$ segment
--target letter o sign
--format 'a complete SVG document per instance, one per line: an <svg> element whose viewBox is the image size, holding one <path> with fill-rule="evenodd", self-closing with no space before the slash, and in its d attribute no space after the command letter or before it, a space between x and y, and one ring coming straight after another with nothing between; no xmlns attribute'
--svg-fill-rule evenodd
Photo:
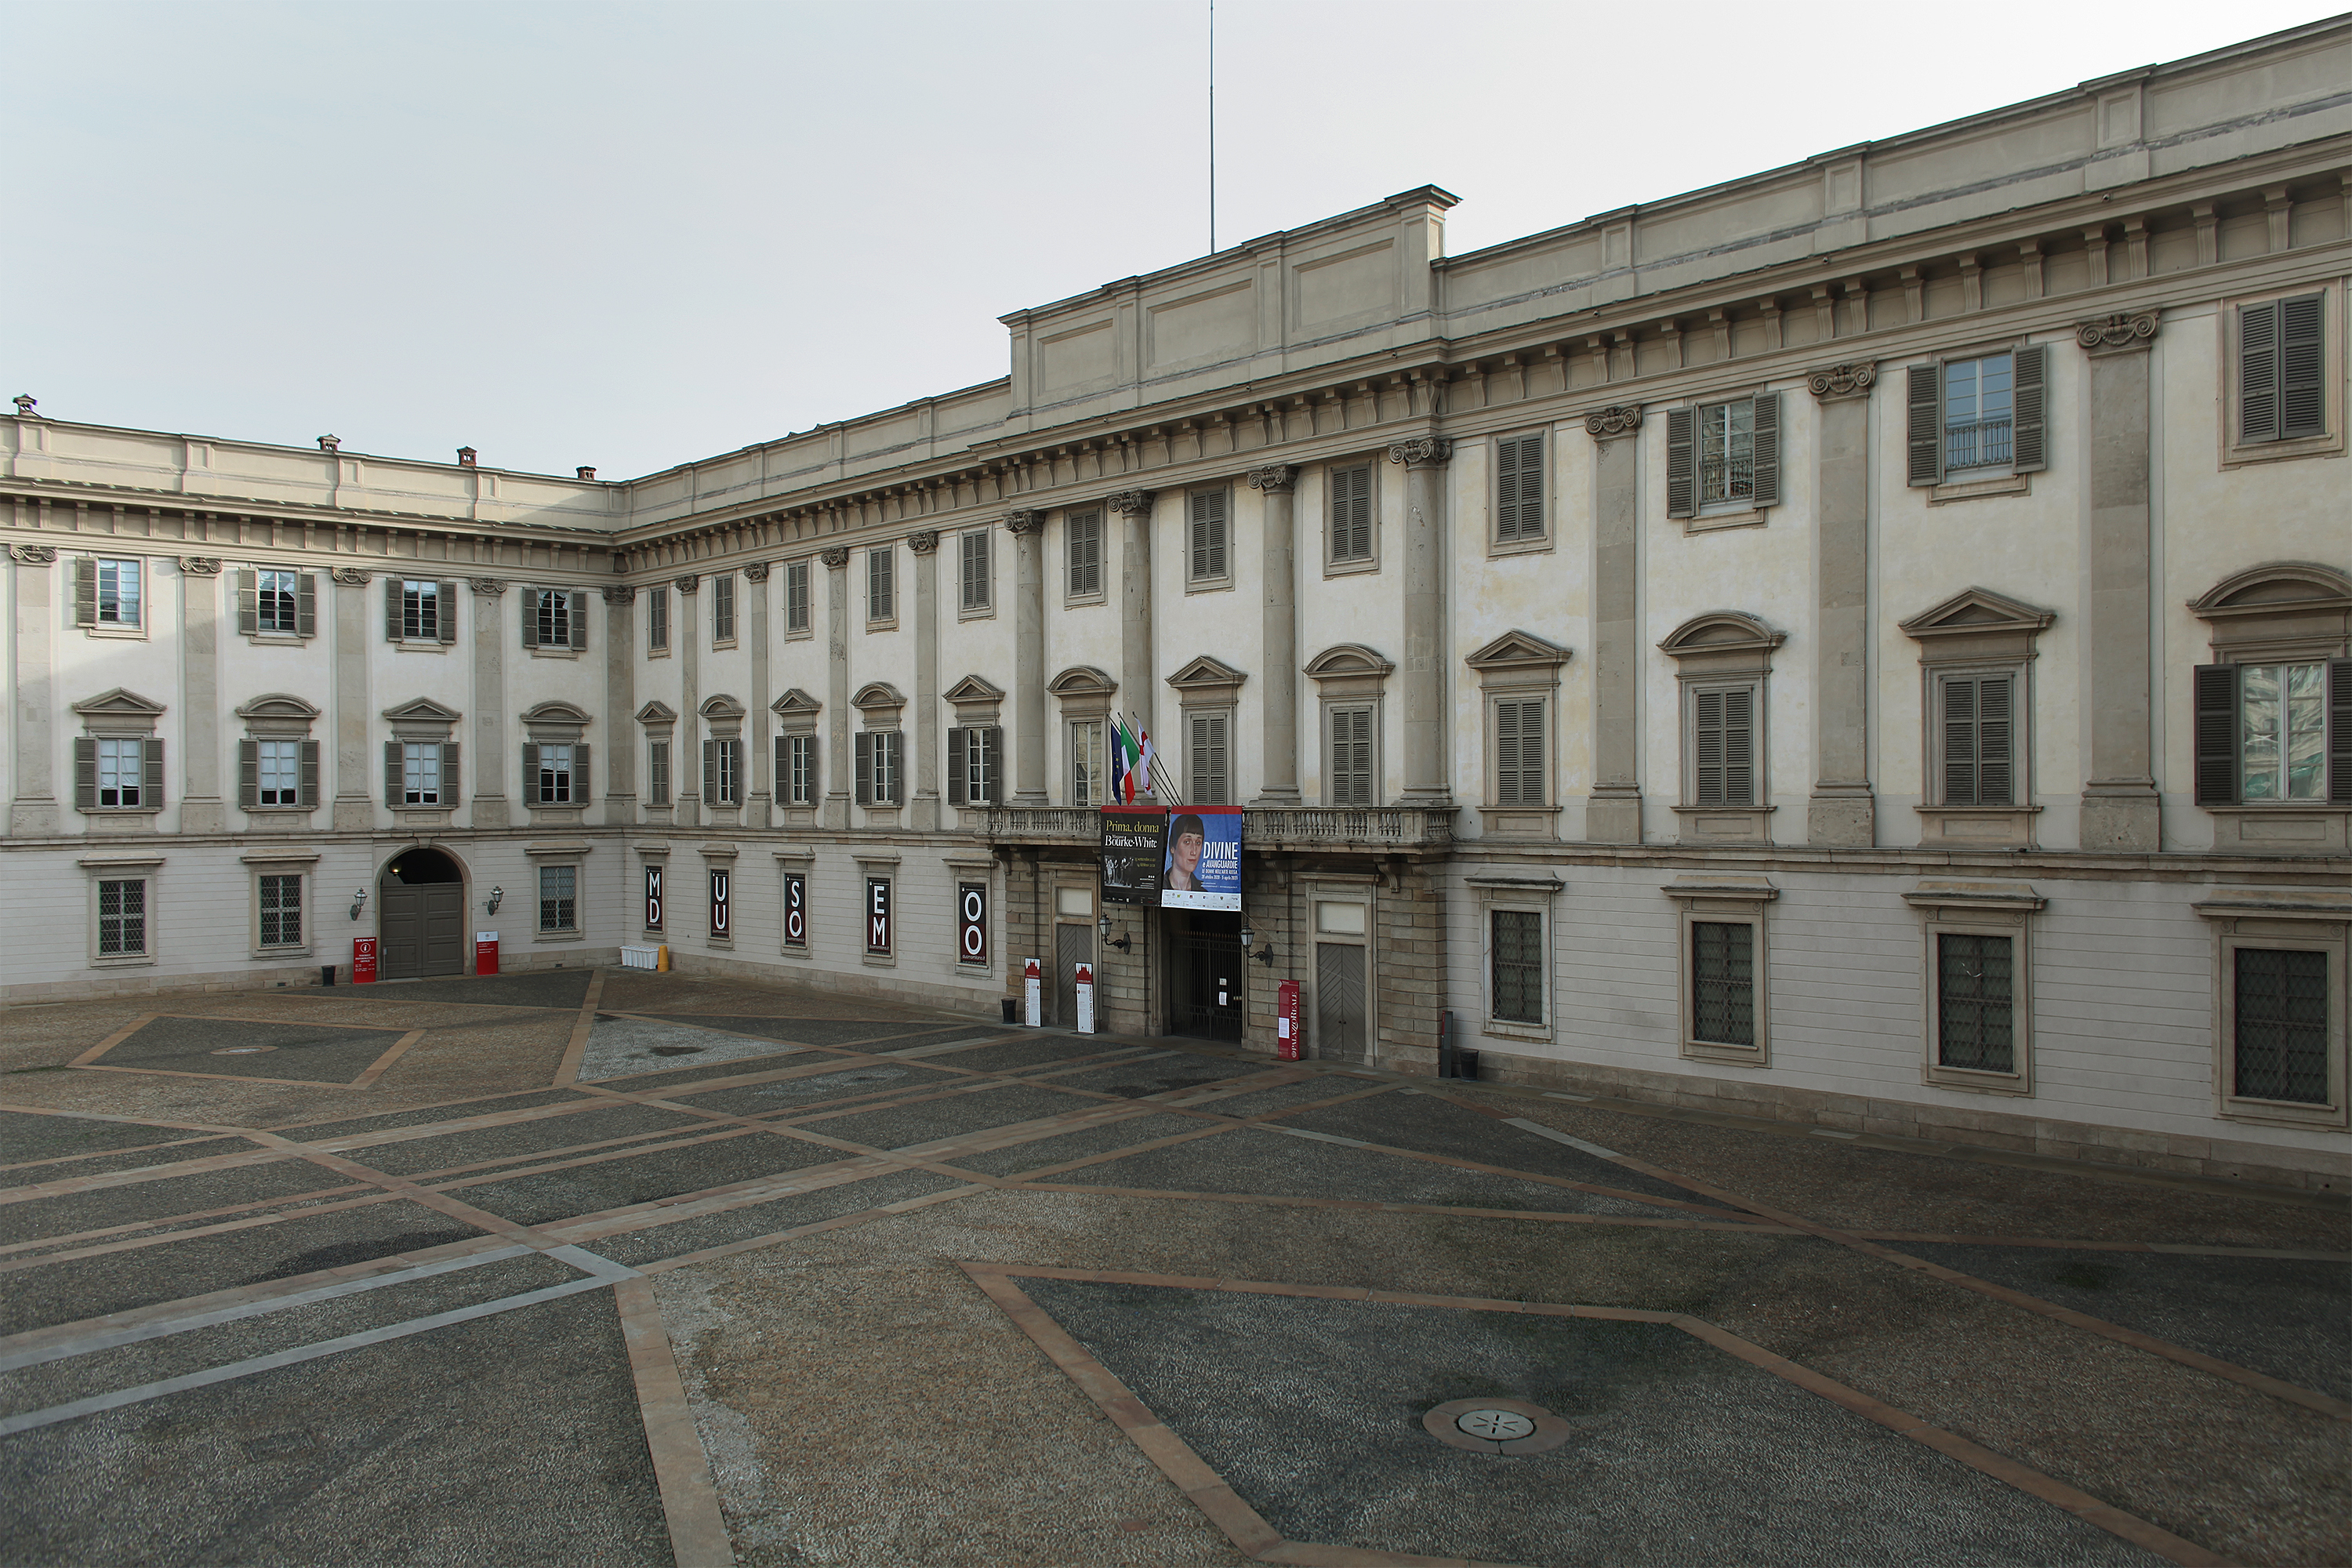
<svg viewBox="0 0 2352 1568"><path fill-rule="evenodd" d="M987 910L987 888L985 884L961 883L959 889L959 962L967 964L985 964L988 959Z"/></svg>

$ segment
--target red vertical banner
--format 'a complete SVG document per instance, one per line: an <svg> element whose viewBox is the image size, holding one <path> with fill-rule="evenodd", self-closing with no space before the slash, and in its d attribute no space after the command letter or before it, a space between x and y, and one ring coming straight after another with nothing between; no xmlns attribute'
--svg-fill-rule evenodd
<svg viewBox="0 0 2352 1568"><path fill-rule="evenodd" d="M1303 1045L1301 1035L1301 988L1297 981L1284 981L1278 987L1277 1016L1277 1050L1280 1059L1297 1060L1303 1058Z"/></svg>
<svg viewBox="0 0 2352 1568"><path fill-rule="evenodd" d="M374 983L377 978L377 938L353 938L351 973L351 984Z"/></svg>

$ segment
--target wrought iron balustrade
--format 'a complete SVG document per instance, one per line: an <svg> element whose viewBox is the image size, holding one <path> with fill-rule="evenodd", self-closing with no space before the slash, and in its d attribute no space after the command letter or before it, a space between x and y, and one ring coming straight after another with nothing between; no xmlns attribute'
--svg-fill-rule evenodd
<svg viewBox="0 0 2352 1568"><path fill-rule="evenodd" d="M1389 849L1443 847L1453 843L1454 807L1399 807L1379 808L1307 808L1246 811L1244 817L1244 845L1255 848L1348 848ZM1017 842L1097 842L1100 835L1100 813L1090 807L989 807L982 829L991 839Z"/></svg>
<svg viewBox="0 0 2352 1568"><path fill-rule="evenodd" d="M2012 418L2004 416L1960 424L1948 425L1945 431L1945 465L1948 471L2010 464L2012 460Z"/></svg>

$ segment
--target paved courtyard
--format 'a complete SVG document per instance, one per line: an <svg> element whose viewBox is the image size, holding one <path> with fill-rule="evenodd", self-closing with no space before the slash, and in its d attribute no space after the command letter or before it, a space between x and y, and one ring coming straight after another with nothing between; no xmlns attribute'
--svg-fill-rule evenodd
<svg viewBox="0 0 2352 1568"><path fill-rule="evenodd" d="M0 1012L0 1564L1451 1563L2322 1564L2352 1561L2352 1239L2342 1201L1736 1123L1727 1119L1251 1057L1214 1047L1036 1031L804 991L635 972L570 970L495 978L44 1005Z"/></svg>

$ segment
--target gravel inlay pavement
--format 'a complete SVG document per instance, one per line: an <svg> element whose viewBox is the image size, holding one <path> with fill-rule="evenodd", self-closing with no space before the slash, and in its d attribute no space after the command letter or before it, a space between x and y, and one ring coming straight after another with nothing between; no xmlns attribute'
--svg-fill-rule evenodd
<svg viewBox="0 0 2352 1568"><path fill-rule="evenodd" d="M2074 1517L1667 1326L1028 1278L1015 1283L1093 1353L1275 1528L1294 1542L1532 1564L1685 1565L1696 1562L1916 1565L2144 1565L2162 1561ZM1485 1395L1544 1405L1572 1429L1567 1443L1543 1453L1506 1456L1468 1452L1432 1439L1422 1419L1437 1404Z"/></svg>
<svg viewBox="0 0 2352 1568"><path fill-rule="evenodd" d="M730 1062L790 1055L799 1047L773 1040L751 1038L675 1022L599 1016L593 1021L576 1078L583 1082L626 1079L634 1075L673 1069L689 1057L698 1063Z"/></svg>
<svg viewBox="0 0 2352 1568"><path fill-rule="evenodd" d="M8 1163L114 1150L132 1149L186 1140L194 1134L179 1129L67 1115L44 1115L0 1110L0 1155Z"/></svg>
<svg viewBox="0 0 2352 1568"><path fill-rule="evenodd" d="M215 1076L346 1083L359 1077L404 1037L404 1030L196 1017L163 1016L147 1022L97 1058L98 1064L110 1068L190 1072Z"/></svg>
<svg viewBox="0 0 2352 1568"><path fill-rule="evenodd" d="M915 1063L848 1066L838 1071L674 1097L682 1102L743 1116L790 1115L818 1108L826 1100L901 1090L914 1093L928 1086L943 1086L961 1081L960 1076Z"/></svg>
<svg viewBox="0 0 2352 1568"><path fill-rule="evenodd" d="M0 1170L0 1191L11 1186L40 1184L254 1151L257 1145L241 1137L202 1138L173 1144L133 1148L110 1153L55 1156L45 1162Z"/></svg>
<svg viewBox="0 0 2352 1568"><path fill-rule="evenodd" d="M598 1160L558 1171L456 1186L450 1195L488 1212L530 1226L635 1205L854 1157L822 1146L753 1131L653 1152Z"/></svg>
<svg viewBox="0 0 2352 1568"><path fill-rule="evenodd" d="M936 1035L940 1026L865 1020L688 1014L659 1014L665 1021L684 1026L725 1030L796 1045L837 1047L893 1041L915 1035Z"/></svg>
<svg viewBox="0 0 2352 1568"><path fill-rule="evenodd" d="M901 1171L670 1224L621 1233L598 1239L588 1245L600 1256L631 1266L765 1236L961 1185L952 1177L924 1171Z"/></svg>
<svg viewBox="0 0 2352 1568"><path fill-rule="evenodd" d="M1105 1101L1036 1086L1018 1085L983 1089L807 1122L809 1131L880 1149L898 1149L1030 1121L1103 1108Z"/></svg>
<svg viewBox="0 0 2352 1568"><path fill-rule="evenodd" d="M292 1195L349 1186L352 1179L307 1160L288 1157L178 1176L166 1176L0 1205L0 1244L11 1244L240 1205L269 1204Z"/></svg>
<svg viewBox="0 0 2352 1568"><path fill-rule="evenodd" d="M1135 1099L1201 1088L1264 1070L1258 1064L1231 1061L1179 1052L1152 1055L1142 1058L1054 1076L1051 1082L1066 1087Z"/></svg>
<svg viewBox="0 0 2352 1568"><path fill-rule="evenodd" d="M993 1072L1101 1055L1121 1048L1120 1043L1097 1037L1052 1036L1017 1038L940 1053L933 1058L940 1065L978 1072ZM928 1040L924 1045L940 1043Z"/></svg>
<svg viewBox="0 0 2352 1568"><path fill-rule="evenodd" d="M1370 1142L1687 1202L1715 1203L1685 1188L1633 1171L1617 1163L1430 1096L1391 1093L1285 1116L1279 1124L1359 1138Z"/></svg>
<svg viewBox="0 0 2352 1568"><path fill-rule="evenodd" d="M288 991L282 994L328 1000L362 1001L385 1005L432 1002L565 1009L577 1009L583 1002L594 970L588 968L561 968L488 977L446 978L379 983L367 991L340 987Z"/></svg>
<svg viewBox="0 0 2352 1568"><path fill-rule="evenodd" d="M958 1156L950 1162L957 1167L1002 1177L1103 1153L1162 1138L1205 1131L1212 1125L1195 1119L1150 1113L1000 1149ZM1088 1183L1102 1166L1090 1166L1045 1180Z"/></svg>
<svg viewBox="0 0 2352 1568"><path fill-rule="evenodd" d="M510 1163L580 1145L683 1129L713 1130L709 1121L678 1111L624 1103L606 1109L557 1115L515 1123L345 1150L342 1157L378 1172L403 1176L491 1162Z"/></svg>
<svg viewBox="0 0 2352 1568"><path fill-rule="evenodd" d="M278 1135L295 1141L313 1143L350 1135L456 1121L568 1101L593 1101L600 1097L568 1089L493 1096L410 1110L342 1120L276 1125Z"/></svg>

